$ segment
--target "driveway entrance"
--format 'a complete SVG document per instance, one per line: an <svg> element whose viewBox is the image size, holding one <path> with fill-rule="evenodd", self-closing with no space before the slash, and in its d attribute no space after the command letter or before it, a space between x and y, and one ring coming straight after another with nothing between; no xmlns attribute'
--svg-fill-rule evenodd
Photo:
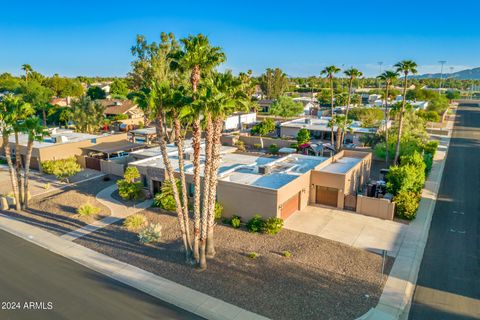
<svg viewBox="0 0 480 320"><path fill-rule="evenodd" d="M351 246L372 251L379 252L386 250L388 255L393 257L397 256L400 245L403 241L405 232L408 225L393 221L360 215L350 212L332 208L314 205L309 205L304 209L293 214L286 220L284 225L286 229L297 231L344 243Z"/></svg>

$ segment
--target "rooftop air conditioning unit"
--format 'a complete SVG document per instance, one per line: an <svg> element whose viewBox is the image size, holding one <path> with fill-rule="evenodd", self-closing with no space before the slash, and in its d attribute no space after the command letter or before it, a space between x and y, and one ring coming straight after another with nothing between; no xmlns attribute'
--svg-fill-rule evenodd
<svg viewBox="0 0 480 320"><path fill-rule="evenodd" d="M187 152L188 153L184 153L183 156L184 160L192 161L193 159L193 153Z"/></svg>
<svg viewBox="0 0 480 320"><path fill-rule="evenodd" d="M114 104L116 106L121 106L122 104L122 102L120 101L115 101Z"/></svg>
<svg viewBox="0 0 480 320"><path fill-rule="evenodd" d="M271 167L269 166L259 166L258 169L258 173L264 175L269 174L271 171Z"/></svg>
<svg viewBox="0 0 480 320"><path fill-rule="evenodd" d="M56 143L64 143L68 142L68 138L65 136L59 136L57 137L56 138Z"/></svg>

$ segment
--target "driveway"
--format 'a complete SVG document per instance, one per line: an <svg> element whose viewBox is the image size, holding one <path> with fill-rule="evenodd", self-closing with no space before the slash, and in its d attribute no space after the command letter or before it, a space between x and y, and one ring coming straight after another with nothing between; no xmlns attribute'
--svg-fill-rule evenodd
<svg viewBox="0 0 480 320"><path fill-rule="evenodd" d="M388 255L392 257L396 257L400 246L404 238L405 231L408 226L402 223L365 216L350 212L328 207L312 205L302 210L295 213L285 221L285 228L296 231L314 235L324 238L344 243L351 246L376 252L381 252L386 249Z"/></svg>

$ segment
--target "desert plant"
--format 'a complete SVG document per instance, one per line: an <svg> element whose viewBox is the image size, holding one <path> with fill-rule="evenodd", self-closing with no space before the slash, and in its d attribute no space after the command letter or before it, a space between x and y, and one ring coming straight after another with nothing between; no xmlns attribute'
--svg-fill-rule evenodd
<svg viewBox="0 0 480 320"><path fill-rule="evenodd" d="M238 140L235 145L236 145L239 151L245 151L245 145L244 141L240 140Z"/></svg>
<svg viewBox="0 0 480 320"><path fill-rule="evenodd" d="M147 225L148 222L145 216L141 214L133 214L125 219L123 223L123 226L129 231L136 231L142 228Z"/></svg>
<svg viewBox="0 0 480 320"><path fill-rule="evenodd" d="M241 224L241 218L239 216L235 215L230 219L230 225L234 228L239 228Z"/></svg>
<svg viewBox="0 0 480 320"><path fill-rule="evenodd" d="M252 253L248 253L247 256L248 257L252 259L256 259L258 256L259 255L255 252L250 252Z"/></svg>
<svg viewBox="0 0 480 320"><path fill-rule="evenodd" d="M396 215L402 218L410 220L414 219L416 216L416 212L419 204L420 198L420 194L408 191L401 191L395 196L393 200L396 206Z"/></svg>
<svg viewBox="0 0 480 320"><path fill-rule="evenodd" d="M282 253L284 257L288 258L292 256L290 255L292 255L290 251L283 251L283 253Z"/></svg>
<svg viewBox="0 0 480 320"><path fill-rule="evenodd" d="M118 191L121 198L125 200L137 200L141 198L142 192L142 182L134 181L140 177L137 167L128 167L124 174L124 179L117 181Z"/></svg>
<svg viewBox="0 0 480 320"><path fill-rule="evenodd" d="M263 223L262 227L262 231L265 233L273 235L277 234L282 228L283 226L283 219L275 217L270 217Z"/></svg>
<svg viewBox="0 0 480 320"><path fill-rule="evenodd" d="M144 244L153 243L157 242L160 240L161 236L161 232L162 228L160 224L150 224L141 229L141 230L138 235L139 241Z"/></svg>
<svg viewBox="0 0 480 320"><path fill-rule="evenodd" d="M46 191L47 190L50 189L51 185L50 183L45 183L43 187Z"/></svg>
<svg viewBox="0 0 480 320"><path fill-rule="evenodd" d="M176 209L176 203L173 194L172 183L167 180L162 183L163 184L161 188L161 193L157 193L154 197L154 205L168 211L175 211ZM180 181L176 179L176 183L177 187L180 197L184 196L180 187Z"/></svg>
<svg viewBox="0 0 480 320"><path fill-rule="evenodd" d="M99 213L100 212L100 208L96 207L89 203L86 203L77 208L77 214L82 217L94 215Z"/></svg>
<svg viewBox="0 0 480 320"><path fill-rule="evenodd" d="M215 220L220 220L222 219L223 211L223 207L218 201L217 203L216 201L214 210L215 216Z"/></svg>
<svg viewBox="0 0 480 320"><path fill-rule="evenodd" d="M261 216L262 215L257 214L247 222L246 227L249 232L256 233L261 231L264 223L264 221Z"/></svg>
<svg viewBox="0 0 480 320"><path fill-rule="evenodd" d="M70 158L66 159L52 160L45 161L41 163L42 171L47 174L51 174L55 176L62 181L68 182L68 179L78 173L82 170L80 166L76 161L75 158Z"/></svg>
<svg viewBox="0 0 480 320"><path fill-rule="evenodd" d="M262 147L262 145L260 144L255 144L253 145L255 149L261 149Z"/></svg>

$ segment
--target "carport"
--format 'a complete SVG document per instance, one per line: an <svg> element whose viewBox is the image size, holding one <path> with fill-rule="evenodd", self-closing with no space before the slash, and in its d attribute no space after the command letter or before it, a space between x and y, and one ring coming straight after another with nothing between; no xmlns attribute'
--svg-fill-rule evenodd
<svg viewBox="0 0 480 320"><path fill-rule="evenodd" d="M105 142L87 147L82 148L87 151L89 157L100 159L105 159L109 160L112 157L117 157L123 153L127 153L144 148L145 147L141 144L136 143L125 140L121 141Z"/></svg>

